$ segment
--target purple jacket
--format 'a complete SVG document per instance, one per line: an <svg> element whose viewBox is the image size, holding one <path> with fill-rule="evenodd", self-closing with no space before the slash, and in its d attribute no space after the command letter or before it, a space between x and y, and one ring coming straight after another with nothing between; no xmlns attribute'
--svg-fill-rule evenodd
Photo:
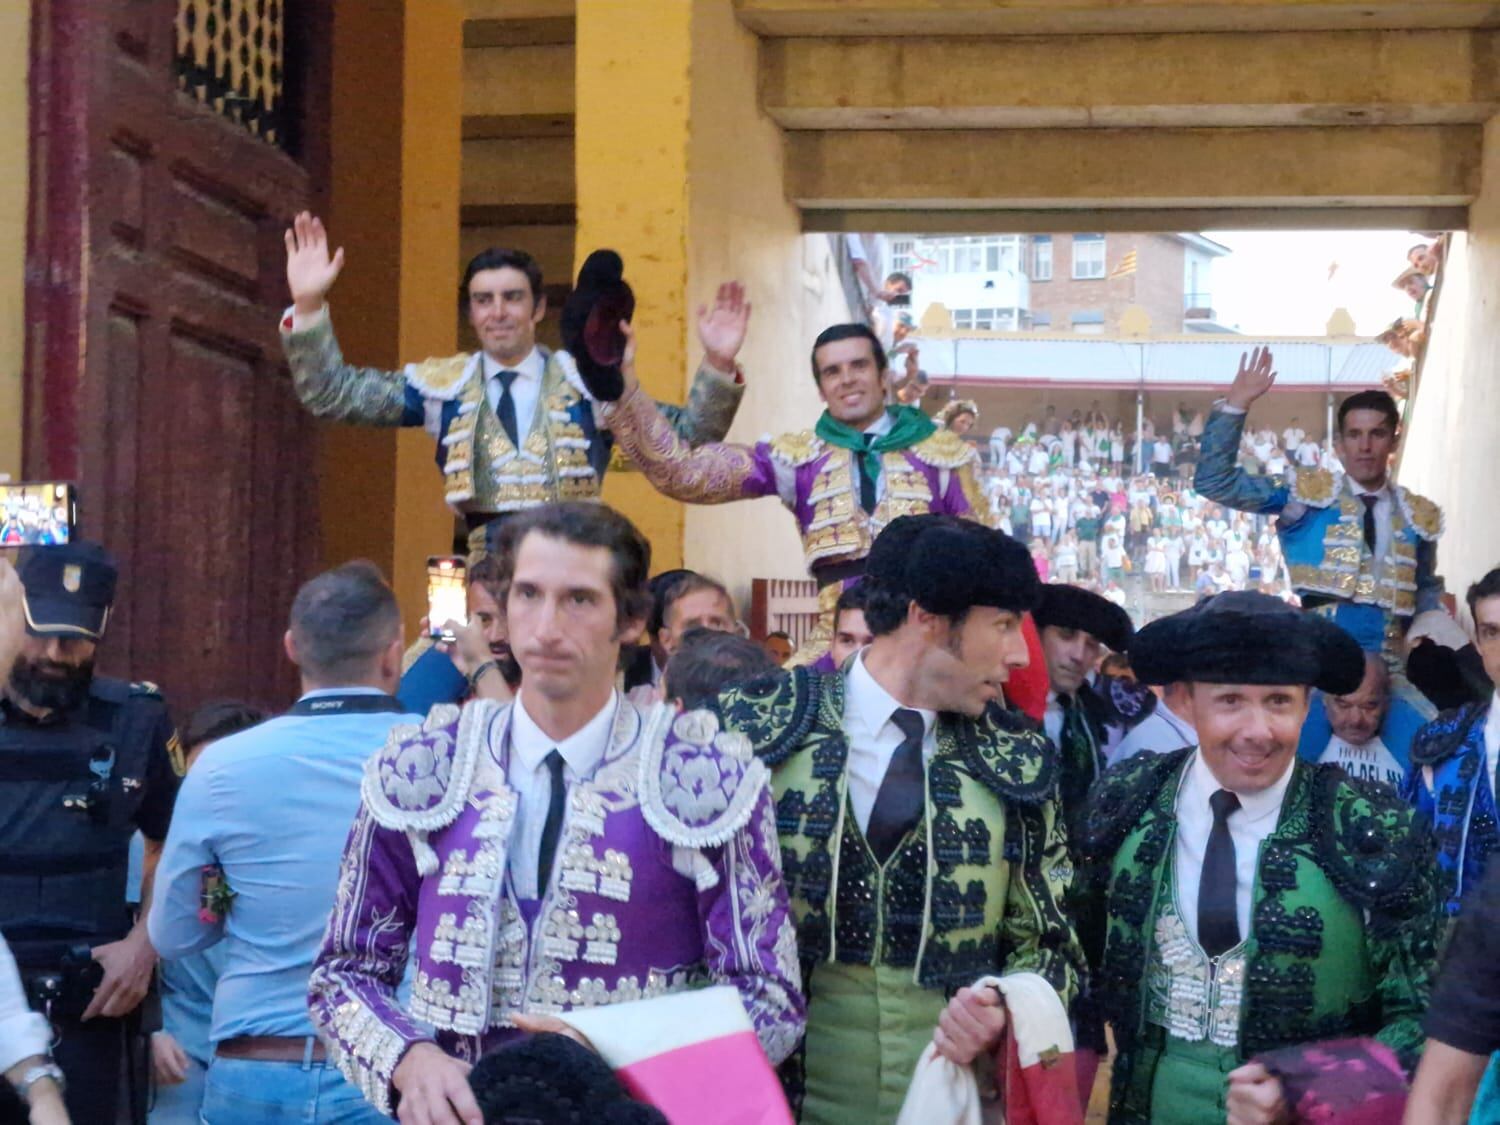
<svg viewBox="0 0 1500 1125"><path fill-rule="evenodd" d="M975 448L944 428L910 447L881 454L882 492L873 512L867 513L860 504L853 452L827 444L811 430L786 434L750 446L711 442L692 449L664 421L652 400L638 389L601 409L617 443L662 494L684 502L710 504L774 495L794 514L802 537L805 561L809 569L863 559L881 528L899 516L932 512L955 515L989 523L989 505L975 478L978 455Z"/></svg>
<svg viewBox="0 0 1500 1125"><path fill-rule="evenodd" d="M471 1061L517 1032L509 1019L516 1012L541 1013L647 998L709 981L737 987L769 1059L779 1064L801 1038L804 1016L795 932L782 879L769 774L742 736L720 732L716 718L702 713L676 714L664 705L644 712L622 698L608 749L592 779L571 786L551 881L529 928L504 875L517 795L505 782L511 709L485 700L435 709L422 727L398 727L367 767L360 809L346 846L334 911L309 983L311 1014L338 1067L384 1113L392 1108L391 1074L410 1043L432 1039L451 1054ZM412 951L415 961L410 1008L404 1011L395 998Z"/></svg>

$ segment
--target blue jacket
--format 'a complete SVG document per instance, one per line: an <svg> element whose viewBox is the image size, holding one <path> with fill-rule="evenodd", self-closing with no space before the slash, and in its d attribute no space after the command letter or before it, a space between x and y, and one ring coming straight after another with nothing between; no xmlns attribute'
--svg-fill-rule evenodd
<svg viewBox="0 0 1500 1125"><path fill-rule="evenodd" d="M1401 793L1430 824L1434 834L1445 909L1449 915L1457 915L1465 889L1480 882L1491 853L1500 843L1494 783L1486 766L1484 732L1490 704L1472 704L1444 713L1424 726L1413 741L1411 753L1412 766Z"/></svg>
<svg viewBox="0 0 1500 1125"><path fill-rule="evenodd" d="M1364 507L1341 473L1324 468L1295 468L1284 481L1243 471L1236 462L1246 415L1214 409L1205 426L1193 488L1208 499L1241 511L1278 516L1277 530L1294 589L1299 595L1333 600L1331 616L1369 651L1378 651L1402 635L1413 614L1440 607L1444 584L1435 572L1436 542L1443 529L1439 506L1393 482L1391 553L1380 568L1363 539Z"/></svg>
<svg viewBox="0 0 1500 1125"><path fill-rule="evenodd" d="M1400 696L1393 696L1379 731L1379 738L1394 759L1403 777L1409 773L1411 747L1417 735L1430 718ZM1333 736L1333 731L1326 712L1323 693L1315 691L1312 695L1307 718L1302 727L1298 750L1299 756L1311 763L1318 763ZM1386 780L1383 778L1365 778L1364 780Z"/></svg>

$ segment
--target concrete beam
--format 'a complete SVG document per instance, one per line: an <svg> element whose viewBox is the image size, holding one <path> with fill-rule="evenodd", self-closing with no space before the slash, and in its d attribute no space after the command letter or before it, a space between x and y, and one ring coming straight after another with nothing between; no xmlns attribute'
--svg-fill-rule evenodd
<svg viewBox="0 0 1500 1125"><path fill-rule="evenodd" d="M573 145L571 138L529 138L514 140L471 140L463 142L462 182L461 197L463 207L494 205L572 205L575 199Z"/></svg>
<svg viewBox="0 0 1500 1125"><path fill-rule="evenodd" d="M1147 232L1182 230L1463 230L1468 226L1468 208L1460 206L1364 207L1263 207L1232 208L1040 209L893 210L811 209L801 212L805 233L856 232L887 230L939 234L990 233L999 230L1023 233L1065 233L1082 231Z"/></svg>
<svg viewBox="0 0 1500 1125"><path fill-rule="evenodd" d="M568 115L574 112L574 48L566 45L470 48L463 51L464 104L464 116Z"/></svg>
<svg viewBox="0 0 1500 1125"><path fill-rule="evenodd" d="M952 36L1239 31L1464 28L1500 26L1500 3L1484 0L818 0L816 0L734 0L740 21L760 35L774 37L847 36L851 35Z"/></svg>
<svg viewBox="0 0 1500 1125"><path fill-rule="evenodd" d="M824 210L895 210L1464 206L1478 192L1482 129L1476 125L1360 128L872 131L787 133L787 194L802 208Z"/></svg>
<svg viewBox="0 0 1500 1125"><path fill-rule="evenodd" d="M761 50L761 100L768 114L788 129L1256 126L1484 123L1500 106L1500 31L1449 30L1445 31L1257 32L1236 34L1110 35L1004 38L863 38L766 40Z"/></svg>

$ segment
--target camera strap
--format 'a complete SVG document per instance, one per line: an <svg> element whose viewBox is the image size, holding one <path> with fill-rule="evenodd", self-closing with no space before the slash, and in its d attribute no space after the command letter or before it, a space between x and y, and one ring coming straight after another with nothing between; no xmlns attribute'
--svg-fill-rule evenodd
<svg viewBox="0 0 1500 1125"><path fill-rule="evenodd" d="M288 711L288 715L303 716L322 716L367 713L404 713L408 710L395 697L383 694L356 693L311 696L301 699Z"/></svg>

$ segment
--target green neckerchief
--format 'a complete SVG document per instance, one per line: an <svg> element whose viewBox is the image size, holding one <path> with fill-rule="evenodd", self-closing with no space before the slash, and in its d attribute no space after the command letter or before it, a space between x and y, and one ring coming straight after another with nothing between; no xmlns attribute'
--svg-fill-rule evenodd
<svg viewBox="0 0 1500 1125"><path fill-rule="evenodd" d="M892 420L890 431L867 442L868 435L836 420L825 410L818 419L815 429L817 436L834 446L860 454L862 469L871 481L877 480L881 473L881 453L909 448L931 436L937 428L930 418L917 408L909 406L895 406L886 408L886 413Z"/></svg>

